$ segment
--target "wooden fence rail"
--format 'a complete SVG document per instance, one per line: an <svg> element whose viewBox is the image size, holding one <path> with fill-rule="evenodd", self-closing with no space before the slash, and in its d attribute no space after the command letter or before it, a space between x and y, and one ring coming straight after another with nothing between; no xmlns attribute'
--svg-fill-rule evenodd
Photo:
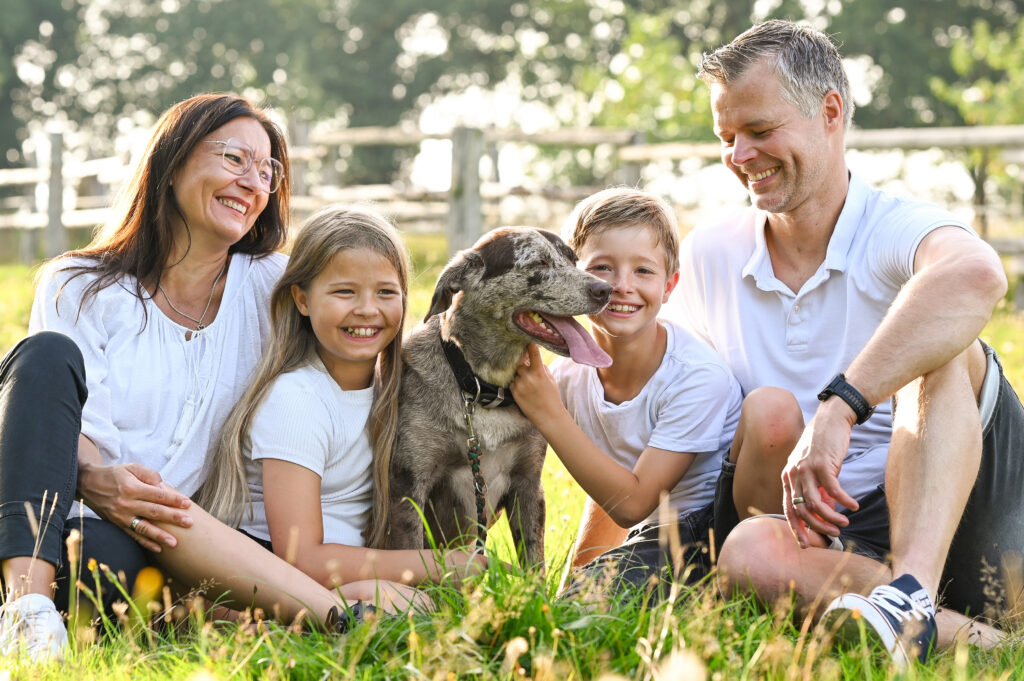
<svg viewBox="0 0 1024 681"><path fill-rule="evenodd" d="M297 214L307 214L328 203L344 201L377 201L404 226L447 223L450 251L470 245L484 230L485 219L494 212L494 203L508 196L538 197L571 203L594 191L597 187L513 187L483 180L479 171L482 159L498 145L510 143L572 147L611 146L620 167L612 182L638 184L644 164L693 158L712 159L719 157L720 145L714 142L681 142L645 145L642 135L632 130L597 128L565 129L532 133L519 130L458 128L448 133L430 133L408 127L366 127L326 131L292 140L294 191L292 205ZM64 139L60 133L51 133L49 164L38 167L0 170L0 187L23 187L27 195L0 199L0 229L21 229L21 258L35 260L38 235L43 236L43 253L49 258L67 249L66 228L95 226L106 220L112 189L123 181L129 172L124 158L115 157L64 163ZM402 146L433 140L451 140L451 189L446 192L432 192L385 185L339 187L328 180L311 186L305 180L304 167L311 162L337 158L339 147L373 145ZM962 149L980 148L1024 149L1024 125L1016 126L868 130L852 129L847 136L848 149ZM1017 257L1024 251L1024 239L998 242L999 251ZM90 177L89 186L107 188L98 195L78 196L81 182ZM65 187L74 187L75 202L69 211L64 204ZM48 198L44 209L36 199L45 193Z"/></svg>

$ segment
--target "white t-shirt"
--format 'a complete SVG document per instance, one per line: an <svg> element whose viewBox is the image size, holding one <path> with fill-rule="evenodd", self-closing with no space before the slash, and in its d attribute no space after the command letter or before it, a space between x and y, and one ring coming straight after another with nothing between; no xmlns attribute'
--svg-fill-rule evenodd
<svg viewBox="0 0 1024 681"><path fill-rule="evenodd" d="M167 318L151 300L140 301L135 295L135 278L129 276L101 290L78 312L84 289L96 277L88 273L71 279L61 268L88 260L61 259L48 265L37 287L29 325L29 334L46 329L63 333L76 342L84 357L88 395L82 417L82 432L96 444L106 465L138 463L158 471L163 480L183 494L192 495L204 479L224 421L250 380L252 371L263 353L270 328L269 297L287 262L286 256L276 253L258 260L242 253L231 256L220 307L213 322L186 342L186 328ZM143 326L143 309L149 317ZM77 503L71 516L78 516Z"/></svg>
<svg viewBox="0 0 1024 681"><path fill-rule="evenodd" d="M297 463L321 477L320 498L323 521L323 542L355 546L364 546L363 531L368 523L373 493L372 450L366 426L373 400L373 388L344 391L329 374L320 359L316 358L310 364L278 377L253 415L245 455L246 474L252 501L252 517L245 513L241 528L256 538L270 540L263 495L262 459L275 459Z"/></svg>
<svg viewBox="0 0 1024 681"><path fill-rule="evenodd" d="M670 502L680 515L699 509L713 500L716 482L724 459L728 454L740 414L741 394L739 386L721 359L705 345L674 323L661 320L667 332L666 352L659 368L636 397L618 405L604 400L604 389L594 367L581 365L561 357L552 366L552 371L569 414L596 446L626 468L633 469L643 450L648 446L673 452L697 454L694 461L670 493ZM657 511L644 522L657 521Z"/></svg>
<svg viewBox="0 0 1024 681"><path fill-rule="evenodd" d="M808 422L818 408L817 394L834 375L844 371L874 333L897 294L912 275L915 253L923 238L936 228L953 224L971 232L969 226L939 206L893 197L870 187L855 175L851 175L848 194L821 265L796 294L775 277L763 233L767 214L747 207L708 226L698 227L685 238L681 247L680 281L663 314L678 321L711 345L724 359L743 388L744 395L761 386L781 387L794 393ZM850 449L839 476L842 487L856 499L882 483L891 432L891 404L886 400L865 424L853 427Z"/></svg>

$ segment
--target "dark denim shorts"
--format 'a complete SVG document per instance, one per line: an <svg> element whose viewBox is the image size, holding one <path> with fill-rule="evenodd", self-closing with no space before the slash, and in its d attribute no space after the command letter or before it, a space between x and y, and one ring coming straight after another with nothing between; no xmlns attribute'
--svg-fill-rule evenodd
<svg viewBox="0 0 1024 681"><path fill-rule="evenodd" d="M685 579L685 583L693 584L704 578L710 570L709 536L713 517L713 505L709 503L703 507L680 516L674 525L647 524L632 530L623 544L608 551L573 573L566 595L571 596L585 592L589 585L596 585L614 591L629 589L642 589L652 584L669 585L677 575ZM672 566L669 532L678 531L684 562L682 566ZM659 588L662 596L668 591Z"/></svg>
<svg viewBox="0 0 1024 681"><path fill-rule="evenodd" d="M1007 380L995 352L985 345L993 375L991 395L994 402L982 399L983 433L982 455L978 475L947 557L939 592L941 604L968 615L997 619L1017 605L1020 594L1009 590L1012 584L1021 585L1024 555L1024 407L1014 389Z"/></svg>

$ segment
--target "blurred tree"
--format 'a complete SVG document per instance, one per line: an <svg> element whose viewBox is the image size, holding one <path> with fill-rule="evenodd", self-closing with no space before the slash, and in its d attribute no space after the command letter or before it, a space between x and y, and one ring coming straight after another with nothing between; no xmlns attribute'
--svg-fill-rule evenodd
<svg viewBox="0 0 1024 681"><path fill-rule="evenodd" d="M718 3L707 0L692 0L682 3L671 0L533 0L524 11L534 24L545 26L544 49L522 54L521 72L538 76L536 84L525 78L524 97L535 96L561 112L560 122L636 129L648 141L713 139L708 89L695 78L702 53L715 48L767 16L756 13L754 1ZM589 155L556 150L552 152L555 175L577 182L591 182L604 176L613 160ZM803 16L798 0L775 2L772 16L783 16L788 12ZM552 88L543 82L567 83L567 88Z"/></svg>
<svg viewBox="0 0 1024 681"><path fill-rule="evenodd" d="M956 38L950 54L951 65L958 77L956 82L946 82L937 77L930 78L929 85L940 100L955 107L969 125L1010 125L1024 123L1024 101L1019 94L1024 91L1024 24L1018 23L1013 27L993 29L987 21L976 21L970 33Z"/></svg>
<svg viewBox="0 0 1024 681"><path fill-rule="evenodd" d="M970 32L960 36L954 41L951 53L951 64L958 77L956 82L946 82L935 76L928 83L939 100L955 108L968 125L1018 125L1024 123L1024 102L1019 95L1024 89L1024 24L1019 23L1009 28L994 28L986 21L980 20L975 22ZM1006 164L997 150L971 150L970 155L971 173L976 185L974 201L979 218L979 228L984 235L988 230L986 186L990 180L1006 198L1015 196L1020 200L1020 169Z"/></svg>
<svg viewBox="0 0 1024 681"><path fill-rule="evenodd" d="M61 100L83 124L110 131L124 116L143 120L186 96L203 91L236 91L260 103L281 107L292 122L336 118L345 125L393 125L430 99L432 93L474 85L486 86L504 76L503 68L517 53L517 42L506 38L515 28L512 1L438 0L427 9L419 0L166 0L82 0L81 58L58 68L58 81L67 84ZM348 181L387 181L395 163L390 154L372 150L340 161Z"/></svg>
<svg viewBox="0 0 1024 681"><path fill-rule="evenodd" d="M23 162L20 145L26 134L24 122L31 119L53 117L59 113L50 100L57 90L54 80L56 67L75 57L75 34L77 26L74 13L62 0L6 0L3 9L3 17L0 21L0 167L18 166Z"/></svg>
<svg viewBox="0 0 1024 681"><path fill-rule="evenodd" d="M172 103L197 92L233 90L286 112L290 122L336 120L339 125L390 125L412 117L445 93L505 87L522 100L543 105L556 124L630 127L652 139L710 139L707 91L693 76L701 54L729 40L752 23L771 17L806 19L837 36L857 81L858 124L865 127L958 123L965 115L953 102L936 97L928 82L933 77L952 86L968 82L951 65L948 51L978 18L1000 26L1017 24L1023 0L860 0L851 4L832 0L754 0L731 2L693 0L351 0L7 0L0 30L0 142L6 151L16 141L10 131L29 120L66 114L94 132L91 143L108 146L119 128L146 123ZM343 156L337 168L347 182L387 181L410 152L387 148ZM602 167L601 153L561 151L554 168Z"/></svg>
<svg viewBox="0 0 1024 681"><path fill-rule="evenodd" d="M1000 26L1016 26L1020 20L1024 5L1020 0L859 0L845 3L825 2L819 19L841 44L844 55L855 64L871 91L863 94L855 119L860 127L870 128L932 125L955 125L964 123L963 112L954 102L936 97L930 83L937 81L954 84L963 78L951 62L950 51L957 40L967 35L972 25L979 19Z"/></svg>

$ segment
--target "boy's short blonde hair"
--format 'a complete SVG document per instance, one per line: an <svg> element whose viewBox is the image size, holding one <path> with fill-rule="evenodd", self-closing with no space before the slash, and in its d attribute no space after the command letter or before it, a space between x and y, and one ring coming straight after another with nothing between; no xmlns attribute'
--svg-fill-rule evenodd
<svg viewBox="0 0 1024 681"><path fill-rule="evenodd" d="M612 228L627 226L648 226L653 230L664 252L667 274L671 277L679 268L679 246L678 223L674 212L667 202L653 194L628 187L613 187L596 193L581 201L566 220L563 230L563 237L577 255L590 237Z"/></svg>

